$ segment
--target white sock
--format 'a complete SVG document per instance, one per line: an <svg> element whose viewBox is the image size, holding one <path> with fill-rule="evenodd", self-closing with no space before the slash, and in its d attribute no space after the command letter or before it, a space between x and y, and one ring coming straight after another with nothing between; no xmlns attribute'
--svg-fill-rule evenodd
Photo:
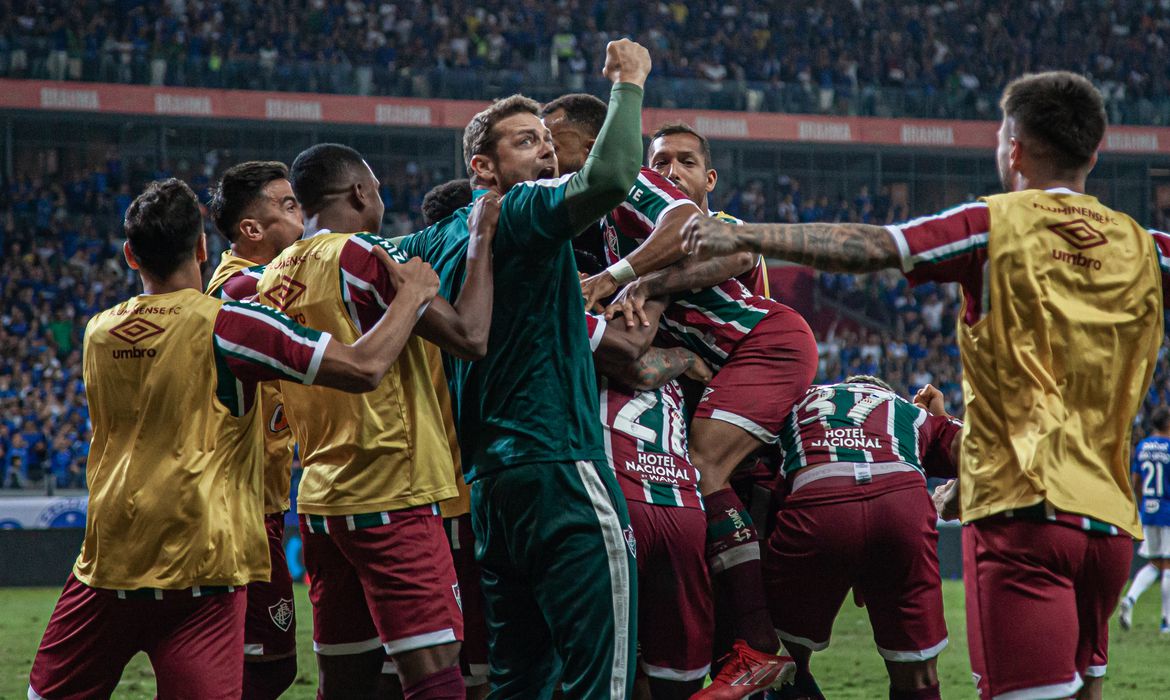
<svg viewBox="0 0 1170 700"><path fill-rule="evenodd" d="M1125 595L1125 597L1135 602L1146 589L1157 580L1161 572L1152 563L1148 563L1139 570L1135 576L1131 585ZM1164 589L1166 584L1163 584Z"/></svg>
<svg viewBox="0 0 1170 700"><path fill-rule="evenodd" d="M1170 620L1170 569L1163 571L1161 582L1161 602L1162 620Z"/></svg>

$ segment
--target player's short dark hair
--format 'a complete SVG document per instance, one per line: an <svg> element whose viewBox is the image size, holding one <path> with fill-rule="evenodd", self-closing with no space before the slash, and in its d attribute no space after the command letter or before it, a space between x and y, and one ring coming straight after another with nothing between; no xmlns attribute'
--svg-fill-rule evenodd
<svg viewBox="0 0 1170 700"><path fill-rule="evenodd" d="M710 144L708 139L688 124L684 122L669 122L660 126L651 138L651 143L660 137L677 134L688 134L695 137L699 142L704 163L704 168L710 170L712 161ZM647 160L649 157L650 151L648 147L647 154Z"/></svg>
<svg viewBox="0 0 1170 700"><path fill-rule="evenodd" d="M209 214L219 232L230 242L234 242L238 234L237 227L245 212L253 203L262 198L264 189L270 182L289 178L289 170L285 164L275 161L249 161L233 166L225 171L219 182L212 192L209 208Z"/></svg>
<svg viewBox="0 0 1170 700"><path fill-rule="evenodd" d="M601 258L595 253L580 246L574 240L573 251L576 266L579 272L584 273L591 276L599 273L605 269L605 265L601 262Z"/></svg>
<svg viewBox="0 0 1170 700"><path fill-rule="evenodd" d="M160 278L168 277L177 270L182 263L192 258L202 230L202 217L196 195L186 183L176 178L151 182L141 194L133 200L125 214L124 229L130 248L142 269Z"/></svg>
<svg viewBox="0 0 1170 700"><path fill-rule="evenodd" d="M463 135L463 154L468 176L472 175L471 160L475 155L486 154L495 155L498 136L494 131L495 125L500 121L516 114L529 113L540 117L540 105L535 100L519 94L514 95L494 101L489 107L476 114L465 128Z"/></svg>
<svg viewBox="0 0 1170 700"><path fill-rule="evenodd" d="M424 224L429 226L445 219L459 209L471 203L472 199L472 188L469 180L464 178L449 181L436 186L427 192L423 199L421 207Z"/></svg>
<svg viewBox="0 0 1170 700"><path fill-rule="evenodd" d="M583 93L571 93L557 98L543 106L540 113L542 119L557 111L563 111L568 122L580 128L594 138L600 133L606 118L608 107L606 103L594 95Z"/></svg>
<svg viewBox="0 0 1170 700"><path fill-rule="evenodd" d="M1167 432L1170 428L1170 410L1165 406L1158 406L1150 413L1150 422L1153 427L1160 432Z"/></svg>
<svg viewBox="0 0 1170 700"><path fill-rule="evenodd" d="M1089 80L1082 76L1066 71L1051 71L1025 75L1010 82L1005 89L1000 104L1004 114L1014 120L1023 134L1038 142L1044 156L1059 170L1078 170L1088 165L1103 139L1106 131L1107 119L1102 96Z"/></svg>
<svg viewBox="0 0 1170 700"><path fill-rule="evenodd" d="M892 386L880 378L872 375L860 374L850 376L845 378L844 383L851 384L855 383L860 384L867 384L877 386L886 390L892 393L896 393Z"/></svg>
<svg viewBox="0 0 1170 700"><path fill-rule="evenodd" d="M325 143L315 145L301 152L293 162L289 172L289 179L295 194L305 211L316 212L327 195L339 193L342 189L351 184L355 173L361 173L365 162L360 153L351 147L336 143Z"/></svg>

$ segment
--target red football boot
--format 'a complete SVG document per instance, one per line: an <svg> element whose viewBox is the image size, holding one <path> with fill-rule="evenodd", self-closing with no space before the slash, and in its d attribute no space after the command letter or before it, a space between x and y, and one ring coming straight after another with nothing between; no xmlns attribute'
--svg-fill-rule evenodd
<svg viewBox="0 0 1170 700"><path fill-rule="evenodd" d="M738 700L760 691L792 682L796 672L796 662L781 648L781 654L770 654L758 651L750 647L742 640L736 640L730 653L722 668L710 685L692 696L690 700Z"/></svg>

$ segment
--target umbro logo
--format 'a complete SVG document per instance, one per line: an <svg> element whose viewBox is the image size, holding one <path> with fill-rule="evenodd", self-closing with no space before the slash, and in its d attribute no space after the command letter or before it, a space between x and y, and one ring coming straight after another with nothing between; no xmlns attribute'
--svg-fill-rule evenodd
<svg viewBox="0 0 1170 700"><path fill-rule="evenodd" d="M1048 226L1048 229L1059 236L1072 246L1080 250L1084 250L1106 244L1108 241L1104 234L1083 219L1079 219Z"/></svg>
<svg viewBox="0 0 1170 700"><path fill-rule="evenodd" d="M109 331L111 335L127 343L133 345L163 333L165 329L151 322L140 317L134 317L116 326Z"/></svg>
<svg viewBox="0 0 1170 700"><path fill-rule="evenodd" d="M280 284L272 289L264 292L263 297L279 310L286 311L304 292L307 286L286 275L282 275Z"/></svg>

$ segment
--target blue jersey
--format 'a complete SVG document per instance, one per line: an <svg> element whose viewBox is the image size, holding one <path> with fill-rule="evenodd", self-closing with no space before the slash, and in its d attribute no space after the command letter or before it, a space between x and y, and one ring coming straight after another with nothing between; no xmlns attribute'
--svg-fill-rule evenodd
<svg viewBox="0 0 1170 700"><path fill-rule="evenodd" d="M1135 476L1139 499L1139 509L1143 525L1150 526L1170 526L1170 438L1158 437L1150 437L1139 442L1135 449L1132 470Z"/></svg>

